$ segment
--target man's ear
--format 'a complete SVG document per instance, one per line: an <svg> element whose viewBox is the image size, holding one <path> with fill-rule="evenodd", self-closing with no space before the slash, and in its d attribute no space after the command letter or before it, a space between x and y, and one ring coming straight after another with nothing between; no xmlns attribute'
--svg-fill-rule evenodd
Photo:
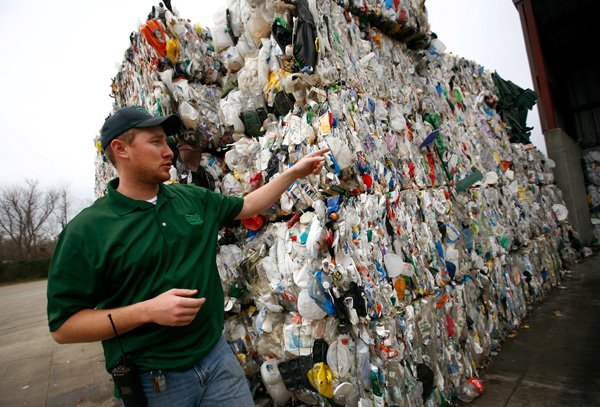
<svg viewBox="0 0 600 407"><path fill-rule="evenodd" d="M117 139L113 139L110 144L110 148L112 148L114 156L117 157L121 158L125 158L127 157L126 144L121 140Z"/></svg>

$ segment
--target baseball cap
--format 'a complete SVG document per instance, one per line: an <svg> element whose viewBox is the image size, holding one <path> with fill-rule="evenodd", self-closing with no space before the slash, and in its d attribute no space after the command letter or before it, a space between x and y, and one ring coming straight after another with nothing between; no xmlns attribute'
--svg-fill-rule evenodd
<svg viewBox="0 0 600 407"><path fill-rule="evenodd" d="M180 120L178 116L174 115L155 117L141 106L130 106L118 110L106 119L101 129L100 141L104 151L111 141L128 130L134 128L146 128L161 125L167 135L171 135L177 133L180 127Z"/></svg>

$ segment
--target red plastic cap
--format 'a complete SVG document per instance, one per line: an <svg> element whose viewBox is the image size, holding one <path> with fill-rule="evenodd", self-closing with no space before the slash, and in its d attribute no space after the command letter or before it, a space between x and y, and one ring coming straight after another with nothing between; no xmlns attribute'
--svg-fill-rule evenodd
<svg viewBox="0 0 600 407"><path fill-rule="evenodd" d="M241 219L242 224L248 228L249 229L254 231L258 230L264 225L265 219L262 215L256 215L254 216L249 218Z"/></svg>

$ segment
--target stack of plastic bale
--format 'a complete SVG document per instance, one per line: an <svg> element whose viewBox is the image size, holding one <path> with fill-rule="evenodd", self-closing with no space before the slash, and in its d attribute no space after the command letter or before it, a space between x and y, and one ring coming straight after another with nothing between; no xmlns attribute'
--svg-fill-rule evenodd
<svg viewBox="0 0 600 407"><path fill-rule="evenodd" d="M169 13L131 35L132 43L113 85L114 109L139 103L158 116L177 111L186 127L170 142L178 157L171 182L192 183L240 197L266 183L307 153L325 147L332 148L322 173L296 181L271 209L220 233L217 263L225 294L225 335L254 387L256 398L271 397L277 406L294 400L296 404L379 405L442 405L456 399L458 386L475 376L508 334L518 327L531 306L560 282L560 272L571 267L574 259L561 193L552 182L551 163L533 148L510 143L506 127L493 107L496 99L491 74L473 62L440 53L444 46L438 41L429 42L427 20L423 2L295 2L243 0L230 2L210 34ZM99 155L98 192L112 175ZM148 35L147 26L161 32L162 41Z"/></svg>
<svg viewBox="0 0 600 407"><path fill-rule="evenodd" d="M596 245L600 245L600 151L592 150L584 155L584 165L590 210L591 214L591 221Z"/></svg>
<svg viewBox="0 0 600 407"><path fill-rule="evenodd" d="M102 153L99 138L95 139L95 145L97 153L95 159L95 196L98 197L103 196L106 192L107 183L113 178L117 176L117 174L114 168L108 161Z"/></svg>
<svg viewBox="0 0 600 407"><path fill-rule="evenodd" d="M181 147L181 156L198 167L200 162L209 167L211 173L217 176L221 174L220 169L211 168L217 164L197 151L217 149L231 140L221 138L226 136L222 131L219 105L222 89L220 85L222 64L215 56L209 33L198 26L192 26L189 21L180 18L167 11L163 20L152 19L140 26L139 30L130 34L131 46L126 50L124 58L116 77L112 79L112 92L115 109L125 106L138 105L144 106L153 114L159 116L175 113L179 114L185 126L180 133L177 140L171 140L174 148ZM106 191L106 182L117 174L103 156L97 158L96 191L99 196ZM96 139L97 152L101 153L100 141Z"/></svg>

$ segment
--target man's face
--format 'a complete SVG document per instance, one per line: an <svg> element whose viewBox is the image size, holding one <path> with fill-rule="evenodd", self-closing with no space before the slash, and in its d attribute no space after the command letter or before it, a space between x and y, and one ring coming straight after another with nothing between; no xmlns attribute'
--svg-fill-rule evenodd
<svg viewBox="0 0 600 407"><path fill-rule="evenodd" d="M173 153L167 144L167 137L161 125L152 127L139 129L131 144L126 147L129 154L129 168L136 178L140 181L146 183L159 183L164 182L170 179L169 171L172 165Z"/></svg>

